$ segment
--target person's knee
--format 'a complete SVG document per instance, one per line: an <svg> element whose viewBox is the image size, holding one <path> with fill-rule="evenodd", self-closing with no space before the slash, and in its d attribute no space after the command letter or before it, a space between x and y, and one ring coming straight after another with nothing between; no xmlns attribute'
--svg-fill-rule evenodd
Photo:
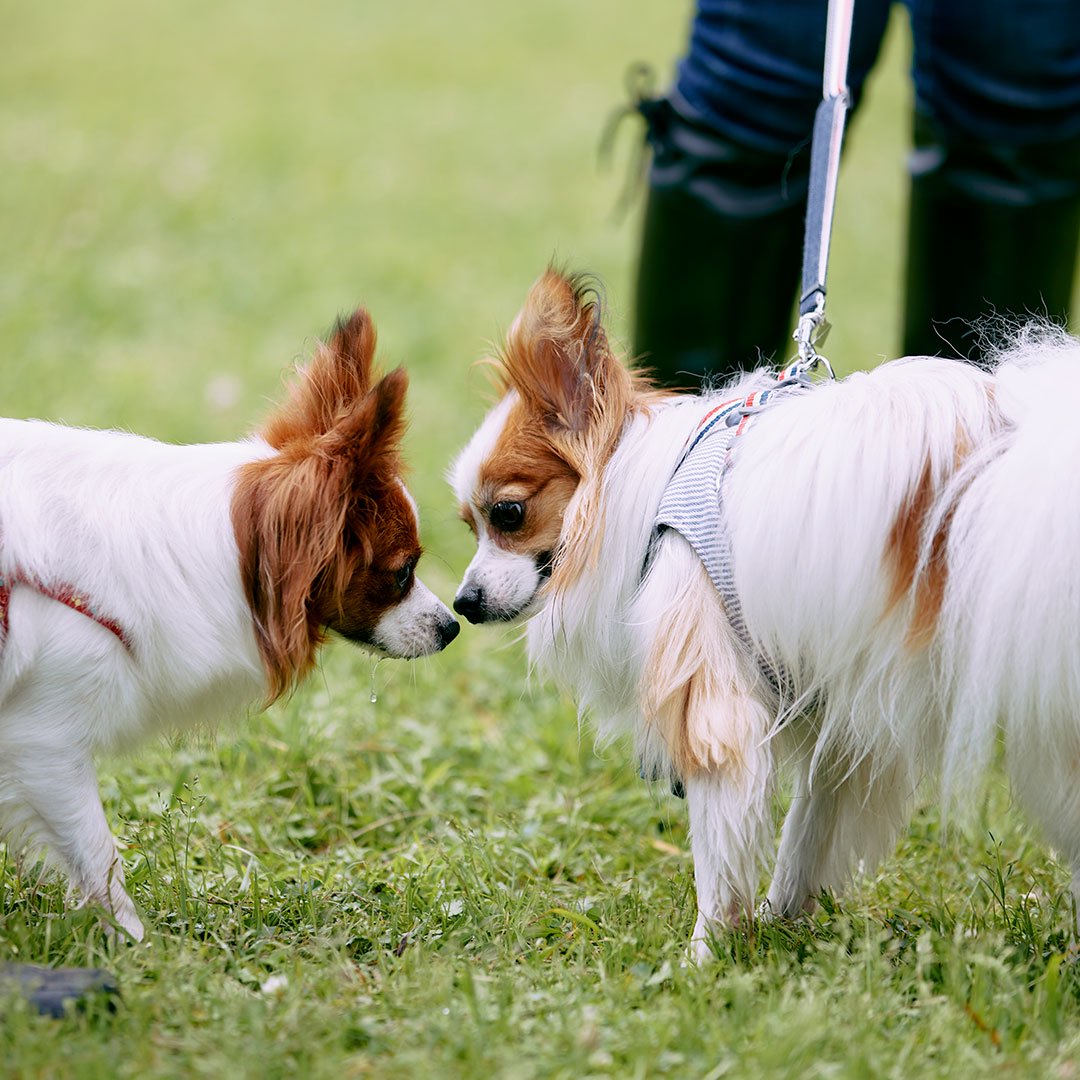
<svg viewBox="0 0 1080 1080"><path fill-rule="evenodd" d="M803 0L699 0L686 55L680 63L672 97L681 112L730 142L783 157L809 139L816 108L821 99L827 13L826 4L808 4ZM887 0L866 0L856 6L851 38L848 82L853 102L857 104L865 78L878 57L890 6Z"/></svg>
<svg viewBox="0 0 1080 1080"><path fill-rule="evenodd" d="M950 128L922 109L915 113L913 144L909 165L913 179L939 183L955 193L978 201L1016 207L1035 206L1080 198L1080 132L1059 139L1040 142L982 138Z"/></svg>

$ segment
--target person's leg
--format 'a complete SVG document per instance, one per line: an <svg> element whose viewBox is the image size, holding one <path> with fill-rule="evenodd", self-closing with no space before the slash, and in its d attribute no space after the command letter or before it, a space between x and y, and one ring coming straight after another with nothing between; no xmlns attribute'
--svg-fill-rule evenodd
<svg viewBox="0 0 1080 1080"><path fill-rule="evenodd" d="M1080 21L1074 0L1047 0L1019 5L1003 0L934 2L911 0L916 94L903 347L904 353L977 356L983 335L978 321L992 315L1040 315L1067 322L1080 232Z"/></svg>
<svg viewBox="0 0 1080 1080"><path fill-rule="evenodd" d="M668 98L641 103L653 155L638 272L634 326L634 352L666 385L695 386L704 374L721 375L783 356L792 348L788 337L801 260L809 154L809 135L821 93L827 5L797 0L700 0L687 53ZM869 0L856 6L849 79L855 101L876 58L888 13L888 0Z"/></svg>

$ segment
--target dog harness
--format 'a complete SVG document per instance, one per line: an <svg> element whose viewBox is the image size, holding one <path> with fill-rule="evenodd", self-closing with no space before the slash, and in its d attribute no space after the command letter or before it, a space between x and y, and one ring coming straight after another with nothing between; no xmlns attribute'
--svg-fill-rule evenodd
<svg viewBox="0 0 1080 1080"><path fill-rule="evenodd" d="M754 396L724 402L707 412L690 438L663 493L654 522L654 540L669 528L679 532L694 549L722 599L732 626L744 644L749 644L749 636L735 586L731 548L724 517L724 484L734 442L739 432L744 429L750 414L742 414L740 408Z"/></svg>
<svg viewBox="0 0 1080 1080"><path fill-rule="evenodd" d="M722 401L704 415L690 436L661 498L654 522L654 542L667 528L679 532L695 550L723 601L730 623L745 646L754 651L735 585L733 560L724 511L724 486L737 439L760 413L792 390L803 390L811 385L809 376L796 363L780 373L771 386L742 397ZM776 689L776 672L766 665L770 681Z"/></svg>
<svg viewBox="0 0 1080 1080"><path fill-rule="evenodd" d="M812 386L808 369L800 361L781 371L770 387L753 391L744 397L725 399L705 413L688 439L661 498L654 521L654 529L642 574L644 579L660 536L669 528L679 532L694 549L721 598L730 625L779 701L783 696L784 676L756 647L748 630L736 587L731 546L724 510L724 489L737 440L762 411L783 398ZM685 793L681 777L670 776L672 793L681 798ZM660 776L642 777L658 781Z"/></svg>
<svg viewBox="0 0 1080 1080"><path fill-rule="evenodd" d="M87 617L115 635L127 651L131 653L131 642L123 628L119 623L95 610L90 604L86 596L73 586L66 584L50 586L27 576L20 571L8 574L0 574L0 641L6 640L9 628L11 592L14 586L19 585L30 587L42 595L58 602Z"/></svg>

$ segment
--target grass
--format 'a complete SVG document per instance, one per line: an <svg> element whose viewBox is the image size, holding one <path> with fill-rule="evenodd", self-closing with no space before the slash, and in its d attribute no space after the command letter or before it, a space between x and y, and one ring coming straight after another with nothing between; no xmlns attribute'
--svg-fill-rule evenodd
<svg viewBox="0 0 1080 1080"><path fill-rule="evenodd" d="M921 807L895 858L806 923L731 935L712 969L683 966L694 901L683 804L640 783L622 750L596 755L570 704L543 686L528 688L521 648L490 633L467 630L447 654L413 665L372 663L344 646L330 648L317 678L265 717L102 764L102 789L150 935L139 948L112 942L91 911L65 911L63 886L0 855L0 955L49 964L102 964L117 972L123 1005L52 1022L7 1001L0 1026L0 1059L11 1077L140 1076L858 1077L863 1076L1077 1075L1080 996L1064 870L1022 823L996 777L970 818L944 832L930 803ZM423 576L448 597L470 553L441 474L485 408L486 382L470 366L509 323L529 284L553 255L606 279L616 334L625 335L636 221L611 218L633 155L628 127L609 173L596 168L596 146L630 60L650 59L665 77L682 42L688 10L640 2L432 5L413 0L378 5L319 0L291 9L239 1L166 5L7 4L0 46L0 315L5 413L121 427L181 441L229 438L251 427L280 388L281 373L340 312L363 299L377 316L386 363L407 363L412 377L410 455L428 550ZM831 281L829 355L846 370L895 351L906 91L903 33L897 33L855 128L841 188Z"/></svg>

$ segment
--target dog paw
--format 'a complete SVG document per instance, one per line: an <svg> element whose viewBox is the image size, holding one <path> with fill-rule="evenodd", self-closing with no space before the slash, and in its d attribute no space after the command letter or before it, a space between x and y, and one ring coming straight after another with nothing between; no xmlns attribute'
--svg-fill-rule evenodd
<svg viewBox="0 0 1080 1080"><path fill-rule="evenodd" d="M115 898L111 905L105 905L112 921L105 923L106 931L109 935L118 940L125 939L134 944L139 943L144 939L145 933L144 927L136 912L133 903L125 892L121 897Z"/></svg>
<svg viewBox="0 0 1080 1080"><path fill-rule="evenodd" d="M104 909L105 914L100 921L106 935L115 940L122 940L137 944L145 938L145 930L132 902L125 892L118 894L114 886L113 896L104 899L88 894L84 896L78 906L96 905Z"/></svg>
<svg viewBox="0 0 1080 1080"><path fill-rule="evenodd" d="M687 962L695 966L711 963L716 959L715 943L719 935L723 934L729 927L724 922L712 919L699 912L698 918L687 951Z"/></svg>
<svg viewBox="0 0 1080 1080"><path fill-rule="evenodd" d="M716 958L711 937L699 937L695 936L691 940L687 949L684 966L703 966L714 962Z"/></svg>
<svg viewBox="0 0 1080 1080"><path fill-rule="evenodd" d="M133 944L141 943L145 936L144 926L138 916L132 912L122 918L118 915L114 915L114 922L107 925L107 932L116 938L125 937Z"/></svg>

